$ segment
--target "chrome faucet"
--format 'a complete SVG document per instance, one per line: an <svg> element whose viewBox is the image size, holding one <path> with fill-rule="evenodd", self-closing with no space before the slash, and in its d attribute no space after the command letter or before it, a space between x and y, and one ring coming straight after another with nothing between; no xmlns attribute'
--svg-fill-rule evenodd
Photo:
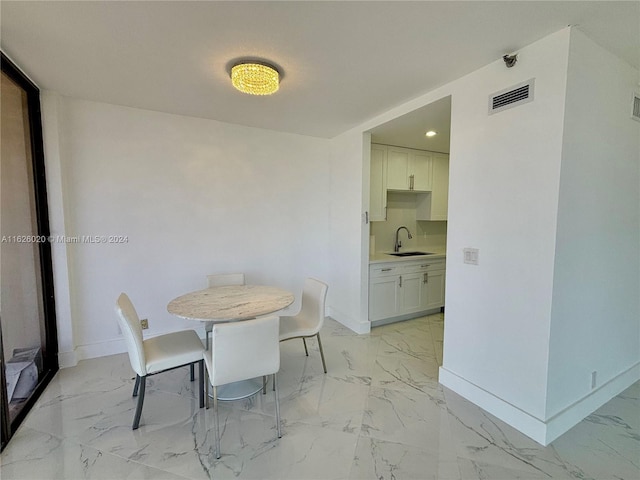
<svg viewBox="0 0 640 480"><path fill-rule="evenodd" d="M395 237L394 252L399 252L399 250L402 246L402 245L399 239L399 231L403 229L407 231L408 239L412 239L412 236L410 232L406 226L400 226L396 231Z"/></svg>

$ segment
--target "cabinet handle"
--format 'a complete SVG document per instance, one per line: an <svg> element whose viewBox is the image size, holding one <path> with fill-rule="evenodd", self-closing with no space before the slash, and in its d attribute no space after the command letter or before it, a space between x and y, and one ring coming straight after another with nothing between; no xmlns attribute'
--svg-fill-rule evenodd
<svg viewBox="0 0 640 480"><path fill-rule="evenodd" d="M422 268L426 268L430 266L430 264L426 264L419 266Z"/></svg>
<svg viewBox="0 0 640 480"><path fill-rule="evenodd" d="M424 273L423 278L423 283L427 284L428 282L428 273Z"/></svg>
<svg viewBox="0 0 640 480"><path fill-rule="evenodd" d="M383 272L390 271L393 269L391 268L384 268L380 270Z"/></svg>
<svg viewBox="0 0 640 480"><path fill-rule="evenodd" d="M369 224L369 214L367 210L365 213L365 224Z"/></svg>
<svg viewBox="0 0 640 480"><path fill-rule="evenodd" d="M399 276L399 287L402 287L402 276Z"/></svg>
<svg viewBox="0 0 640 480"><path fill-rule="evenodd" d="M413 174L409 176L410 184L409 189L412 190L414 189L414 174Z"/></svg>

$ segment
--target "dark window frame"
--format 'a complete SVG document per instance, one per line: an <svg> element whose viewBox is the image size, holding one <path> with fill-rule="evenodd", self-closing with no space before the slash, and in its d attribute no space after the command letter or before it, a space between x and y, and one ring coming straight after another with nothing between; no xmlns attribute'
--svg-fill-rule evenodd
<svg viewBox="0 0 640 480"><path fill-rule="evenodd" d="M2 323L0 318L0 386L2 426L2 437L1 450L5 447L36 401L59 369L58 356L58 344L56 320L51 246L49 242L38 243L40 258L40 272L42 283L44 326L43 372L39 379L38 385L21 410L10 423L9 410L5 379L3 347L1 342L2 336ZM34 189L36 210L37 236L50 237L50 231L47 196L40 98L40 89L0 50L0 61L1 71L17 84L26 92L34 182Z"/></svg>

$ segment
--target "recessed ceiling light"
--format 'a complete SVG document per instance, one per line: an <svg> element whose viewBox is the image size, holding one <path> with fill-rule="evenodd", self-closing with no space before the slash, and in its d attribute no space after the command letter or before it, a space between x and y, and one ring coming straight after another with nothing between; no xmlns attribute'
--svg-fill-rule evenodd
<svg viewBox="0 0 640 480"><path fill-rule="evenodd" d="M431 130L429 131L427 131L425 135L428 137L432 137L438 134L436 133L438 132Z"/></svg>
<svg viewBox="0 0 640 480"><path fill-rule="evenodd" d="M233 86L241 92L253 95L269 95L275 93L279 88L279 72L274 66L262 63L249 62L237 64L231 68L231 78Z"/></svg>

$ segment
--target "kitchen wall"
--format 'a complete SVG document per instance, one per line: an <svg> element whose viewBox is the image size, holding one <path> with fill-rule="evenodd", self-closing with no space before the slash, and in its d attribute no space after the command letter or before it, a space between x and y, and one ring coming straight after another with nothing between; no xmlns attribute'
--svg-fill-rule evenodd
<svg viewBox="0 0 640 480"><path fill-rule="evenodd" d="M47 164L51 202L63 211L52 214L52 233L60 235L125 235L125 243L54 245L54 266L57 280L68 281L56 286L62 366L84 358L124 351L124 344L116 326L114 303L120 292L128 292L142 317L150 320L149 336L178 329L199 327L198 323L177 319L166 312L166 304L176 296L206 286L206 274L218 272L245 272L249 282L275 284L300 294L304 277L328 278L330 152L328 140L237 126L225 123L80 100L47 93L43 105Z"/></svg>
<svg viewBox="0 0 640 480"><path fill-rule="evenodd" d="M625 165L639 165L638 131L629 134L629 113L625 114L624 148L599 137L587 122L605 118L589 113L568 132L567 141L563 140L565 128L577 111L569 107L565 120L565 100L572 102L575 73L569 70L570 41L574 28L563 29L520 50L517 66L507 69L500 58L481 69L389 111L342 135L342 143L351 137L353 144L371 129L451 94L452 108L449 208L447 227L447 285L444 351L444 363L439 376L440 382L545 445L585 415L584 404L592 411L639 377L640 352L633 351L633 342L640 337L637 284L639 243L634 237L640 229L640 222L634 214L621 221L619 215L632 207L606 212L615 219L602 223L614 230L589 229L579 216L575 224L583 234L590 237L585 250L560 260L556 270L557 247L567 245L558 221L573 213L568 201L576 190L561 191L561 167L564 150L574 148L569 171L562 181L579 186L581 171L578 156L580 142L605 141L610 156L627 159ZM616 282L620 289L613 297L599 296L599 312L626 310L624 315L591 316L583 326L575 315L555 342L556 331L564 327L563 316L551 311L560 290L554 292L554 276L566 272L564 288L576 299L582 296L578 284L569 281L582 273L567 268L577 256L594 255L606 257L621 238L630 269L617 264L603 265L600 273L613 280L619 268L626 279L631 268L636 274L627 288ZM607 329L607 342L595 344L590 333L587 347L575 345L570 351L581 351L580 359L591 358L607 376L599 379L601 387L585 399L583 385L578 388L570 381L565 389L547 393L550 387L558 390L564 371L549 371L567 358L555 356L576 336L602 321L596 332ZM615 193L612 206L621 200L637 206L640 180L636 169L616 166L597 190L594 200ZM535 101L491 116L486 113L488 95L530 79L535 78ZM462 250L466 247L480 248L479 266L463 264ZM366 172L366 154L340 157L342 167L356 165ZM361 215L369 204L365 201L364 206L345 204L342 215ZM585 88L596 89L606 99L608 88L599 76ZM625 172L629 175L619 193L612 178ZM585 173L588 179L597 170L589 153ZM625 346L623 354L611 353L619 341ZM627 93L627 105L630 110L631 84L623 83ZM580 369L573 365L566 370L572 375ZM631 74L637 83L639 73L635 69ZM605 51L602 55L612 61L613 55ZM569 405L558 415L558 406ZM354 248L351 254L358 255L362 249ZM591 286L582 293L594 294ZM601 145L593 155L601 156ZM634 145L627 153L627 141ZM588 348L596 348L592 358ZM622 300L623 308L613 304Z"/></svg>
<svg viewBox="0 0 640 480"><path fill-rule="evenodd" d="M395 233L397 228L404 225L409 229L414 238L408 239L405 230L400 232L400 238L404 250L423 248L436 248L440 251L446 247L447 221L416 221L416 195L411 193L387 192L387 220L371 222L371 235L375 237L375 250L379 252L388 252L393 251L395 240Z"/></svg>

